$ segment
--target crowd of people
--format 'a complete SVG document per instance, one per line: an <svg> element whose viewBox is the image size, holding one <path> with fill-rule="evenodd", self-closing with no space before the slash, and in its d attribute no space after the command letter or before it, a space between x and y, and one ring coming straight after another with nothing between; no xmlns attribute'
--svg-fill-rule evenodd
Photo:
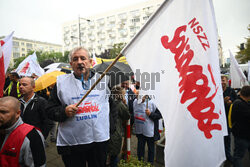
<svg viewBox="0 0 250 167"><path fill-rule="evenodd" d="M148 150L148 162L153 164L155 157L155 141L160 140L159 127L159 121L162 117L161 113L148 95L139 96L140 82L136 82L132 91L129 81L125 81L118 85L110 89L106 76L95 86L103 89L95 89L90 92L87 92L100 76L100 74L95 72L91 69L92 60L87 49L81 47L77 47L72 50L69 55L70 64L73 70L73 73L58 76L56 84L52 88L48 98L43 97L34 91L35 87L35 81L33 76L20 78L17 73L11 72L6 80L4 90L4 97L0 98L0 166L46 166L45 141L51 130L55 135L55 122L58 123L57 132L57 136L52 138L54 142L56 137L57 150L61 157L65 166L70 167L86 166L91 167L103 167L108 164L112 167L116 167L120 158L126 159L126 123L129 119L133 132L137 138L137 155L139 160L144 160L145 150L145 145L147 142ZM241 162L246 150L250 150L250 86L244 86L237 96L234 90L228 86L228 80L227 76L221 76L226 115L228 119L228 136L225 136L224 141L225 145L226 163L232 163L236 167L242 166ZM231 150L231 131L233 135L235 143L233 156ZM87 93L89 93L83 101L79 105L78 102Z"/></svg>
<svg viewBox="0 0 250 167"><path fill-rule="evenodd" d="M57 81L53 88L49 94L49 98L43 93L34 92L35 86L35 81L33 76L27 77L21 77L15 72L9 73L5 83L4 94L0 101L0 141L1 145L0 160L0 165L13 166L45 166L46 162L45 147L45 141L56 122L58 123L56 140L57 150L61 157L66 167L73 166L103 167L108 164L112 167L117 167L120 157L126 159L126 122L130 119L131 126L138 139L138 158L143 161L144 157L145 143L149 146L148 161L153 164L154 160L154 141L159 140L158 121L161 117L160 112L147 96L144 96L143 100L138 102L138 96L139 83L137 82L132 90L130 85L130 81L125 81L111 88L108 86L109 79L104 77L96 87L101 88L92 90L79 106L77 104L82 97L87 93L90 88L101 75L93 71L91 68L92 61L87 50L82 47L77 47L70 52L69 59L74 73L63 75L57 77ZM5 157L11 154L11 159L15 160L10 165ZM147 129L152 132L146 134L144 129ZM12 145L15 150L9 150ZM123 155L119 156L122 151ZM16 137L16 140L12 139Z"/></svg>

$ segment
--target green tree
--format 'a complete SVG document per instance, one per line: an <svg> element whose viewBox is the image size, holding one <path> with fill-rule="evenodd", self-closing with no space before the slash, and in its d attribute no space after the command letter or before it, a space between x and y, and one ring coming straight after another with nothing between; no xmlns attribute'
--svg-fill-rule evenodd
<svg viewBox="0 0 250 167"><path fill-rule="evenodd" d="M250 37L247 37L246 39L246 43L243 44L239 46L237 46L239 50L237 53L236 58L240 61L238 62L245 64L243 63L247 63L250 59ZM249 33L250 31L250 25L249 23L248 27Z"/></svg>
<svg viewBox="0 0 250 167"><path fill-rule="evenodd" d="M64 55L60 58L60 62L70 63L69 62L69 58L68 57L70 52L68 51L64 51Z"/></svg>
<svg viewBox="0 0 250 167"><path fill-rule="evenodd" d="M126 44L127 43L117 43L119 44L114 44L113 48L111 50L110 48L109 55L110 60L111 59L117 57Z"/></svg>

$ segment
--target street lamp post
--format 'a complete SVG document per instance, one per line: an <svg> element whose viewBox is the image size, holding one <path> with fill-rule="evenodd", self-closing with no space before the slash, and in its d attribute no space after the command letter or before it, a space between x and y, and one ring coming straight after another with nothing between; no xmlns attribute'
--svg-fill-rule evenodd
<svg viewBox="0 0 250 167"><path fill-rule="evenodd" d="M86 21L89 22L90 22L90 20L85 18L81 18L79 14L78 22L79 20L79 46L81 46L81 33L80 29L81 21L80 23L81 19Z"/></svg>

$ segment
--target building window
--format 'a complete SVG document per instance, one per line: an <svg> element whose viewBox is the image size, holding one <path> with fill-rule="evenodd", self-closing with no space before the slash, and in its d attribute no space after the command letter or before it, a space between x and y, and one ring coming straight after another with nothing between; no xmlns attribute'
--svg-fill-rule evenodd
<svg viewBox="0 0 250 167"><path fill-rule="evenodd" d="M24 42L21 42L21 45L24 46Z"/></svg>
<svg viewBox="0 0 250 167"><path fill-rule="evenodd" d="M105 40L102 40L98 41L99 44L104 45L105 44Z"/></svg>
<svg viewBox="0 0 250 167"><path fill-rule="evenodd" d="M105 23L104 18L100 18L102 19L98 19L97 22L99 25L103 25Z"/></svg>
<svg viewBox="0 0 250 167"><path fill-rule="evenodd" d="M144 21L148 20L150 16L144 16L143 19Z"/></svg>
<svg viewBox="0 0 250 167"><path fill-rule="evenodd" d="M22 54L22 57L26 56L24 55L26 54Z"/></svg>
<svg viewBox="0 0 250 167"><path fill-rule="evenodd" d="M108 26L108 27L113 28L115 27L115 23L110 23Z"/></svg>
<svg viewBox="0 0 250 167"><path fill-rule="evenodd" d="M135 23L140 22L140 18L133 18L132 20L131 18L131 23Z"/></svg>
<svg viewBox="0 0 250 167"><path fill-rule="evenodd" d="M135 11L131 11L130 13L132 17L139 17L140 16L139 11L140 10L133 10Z"/></svg>
<svg viewBox="0 0 250 167"><path fill-rule="evenodd" d="M64 27L64 31L67 32L69 31L69 27L67 26L68 27Z"/></svg>
<svg viewBox="0 0 250 167"><path fill-rule="evenodd" d="M25 48L22 48L22 51L25 51Z"/></svg>
<svg viewBox="0 0 250 167"><path fill-rule="evenodd" d="M115 22L115 16L110 16L107 18L109 22Z"/></svg>
<svg viewBox="0 0 250 167"><path fill-rule="evenodd" d="M79 28L76 27L79 27L75 24L71 26L71 28L74 32L75 31Z"/></svg>
<svg viewBox="0 0 250 167"><path fill-rule="evenodd" d="M126 37L123 37L119 38L119 39L121 43L125 43L126 41Z"/></svg>
<svg viewBox="0 0 250 167"><path fill-rule="evenodd" d="M28 48L32 48L33 45L30 43L26 43L26 47Z"/></svg>
<svg viewBox="0 0 250 167"><path fill-rule="evenodd" d="M13 46L19 46L19 42L15 41L13 41Z"/></svg>
<svg viewBox="0 0 250 167"><path fill-rule="evenodd" d="M118 15L119 19L124 20L128 17L127 16L126 13L122 13Z"/></svg>
<svg viewBox="0 0 250 167"><path fill-rule="evenodd" d="M13 55L14 59L20 57L20 53L13 53Z"/></svg>
<svg viewBox="0 0 250 167"><path fill-rule="evenodd" d="M140 27L138 26L134 27L130 27L130 31L132 34L133 35L139 31L140 29Z"/></svg>
<svg viewBox="0 0 250 167"><path fill-rule="evenodd" d="M130 32L136 32L136 27L130 27Z"/></svg>
<svg viewBox="0 0 250 167"><path fill-rule="evenodd" d="M151 15L152 14L154 9L153 10L153 6L148 7L144 8L143 7L143 11L144 11L146 15Z"/></svg>
<svg viewBox="0 0 250 167"><path fill-rule="evenodd" d="M19 52L19 50L20 52L19 47L13 47L13 52Z"/></svg>
<svg viewBox="0 0 250 167"><path fill-rule="evenodd" d="M118 32L123 36L126 36L127 34L127 30L126 29L122 29Z"/></svg>

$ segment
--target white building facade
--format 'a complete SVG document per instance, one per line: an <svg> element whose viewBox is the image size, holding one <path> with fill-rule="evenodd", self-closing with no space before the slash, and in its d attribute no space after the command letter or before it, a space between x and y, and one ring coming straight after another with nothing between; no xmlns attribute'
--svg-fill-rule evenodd
<svg viewBox="0 0 250 167"><path fill-rule="evenodd" d="M98 55L106 49L112 48L114 44L121 43L128 43L141 28L152 14L156 11L163 1L164 0L148 0L148 1L119 9L110 11L105 13L101 13L96 15L85 18L78 18L78 20L67 22L63 24L63 50L65 51L81 45L88 49L90 52L94 52Z"/></svg>
<svg viewBox="0 0 250 167"><path fill-rule="evenodd" d="M62 52L62 45L49 43L45 42L37 41L28 39L13 37L13 44L12 55L10 62L12 66L13 64L13 60L20 57L27 56L28 52L31 51L35 51L52 52ZM2 36L1 35L0 40L4 39L4 36Z"/></svg>

